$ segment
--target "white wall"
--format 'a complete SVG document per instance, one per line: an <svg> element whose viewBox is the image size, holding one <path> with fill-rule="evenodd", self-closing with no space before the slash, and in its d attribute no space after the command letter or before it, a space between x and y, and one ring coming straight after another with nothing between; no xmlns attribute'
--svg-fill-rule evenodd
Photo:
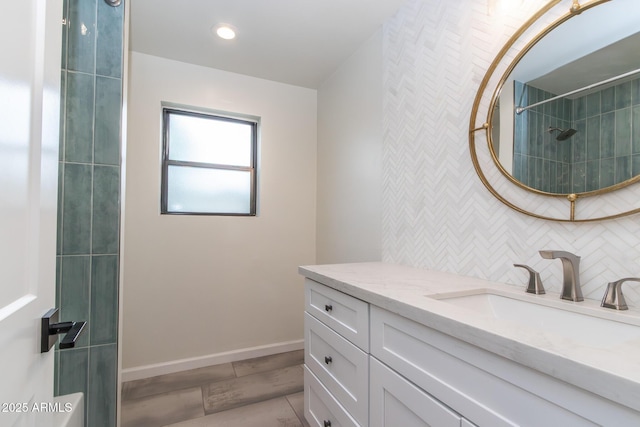
<svg viewBox="0 0 640 427"><path fill-rule="evenodd" d="M123 369L130 371L154 364L161 364L303 339L303 285L296 267L315 262L317 96L315 91L132 52L130 66L127 165L123 300ZM159 215L160 189L161 105L163 101L257 116L261 117L259 188L259 216L250 217Z"/></svg>
<svg viewBox="0 0 640 427"><path fill-rule="evenodd" d="M342 262L373 261L381 259L381 162L382 140L382 34L381 29L350 57L318 90L318 163L317 262L321 264Z"/></svg>
<svg viewBox="0 0 640 427"><path fill-rule="evenodd" d="M408 0L399 13L384 25L384 77L383 220L383 260L460 273L524 286L526 273L513 267L513 263L526 263L539 270L547 288L558 291L562 273L559 260L542 260L538 253L539 249L564 249L582 256L581 269L584 297L601 300L607 282L640 274L640 221L638 215L615 220L576 224L552 222L525 216L502 204L485 189L474 171L469 153L469 119L475 95L488 66L509 36L543 4L544 0L520 2L510 16L488 16L486 0L443 1L439 0ZM640 287L629 284L625 290L626 301L638 306L640 302Z"/></svg>

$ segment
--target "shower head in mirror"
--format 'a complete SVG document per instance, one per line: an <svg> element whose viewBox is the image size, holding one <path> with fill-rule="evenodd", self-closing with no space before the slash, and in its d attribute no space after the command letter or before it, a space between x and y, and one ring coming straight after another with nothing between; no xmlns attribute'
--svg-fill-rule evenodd
<svg viewBox="0 0 640 427"><path fill-rule="evenodd" d="M113 7L116 7L120 5L121 4L121 0L104 0L106 1L104 2Z"/></svg>
<svg viewBox="0 0 640 427"><path fill-rule="evenodd" d="M577 131L576 129L570 128L565 130L555 127L549 127L548 132L550 133L554 131L559 131L560 133L556 136L556 140L559 141L563 141L569 138L574 135Z"/></svg>

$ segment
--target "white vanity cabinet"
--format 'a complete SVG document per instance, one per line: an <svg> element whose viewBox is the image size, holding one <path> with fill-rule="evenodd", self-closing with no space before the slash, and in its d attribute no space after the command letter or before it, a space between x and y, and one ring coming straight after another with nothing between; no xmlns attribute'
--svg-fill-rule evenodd
<svg viewBox="0 0 640 427"><path fill-rule="evenodd" d="M437 316L416 314L419 309L385 300L371 293L361 292L353 284L355 299L348 286L340 287L345 293L306 278L305 285L305 417L313 427L400 427L428 426L449 427L558 426L640 426L640 412L577 386L553 376L517 362L495 352L456 337L462 328L467 336L474 337L474 326L463 322L452 322ZM513 347L497 348L502 353Z"/></svg>

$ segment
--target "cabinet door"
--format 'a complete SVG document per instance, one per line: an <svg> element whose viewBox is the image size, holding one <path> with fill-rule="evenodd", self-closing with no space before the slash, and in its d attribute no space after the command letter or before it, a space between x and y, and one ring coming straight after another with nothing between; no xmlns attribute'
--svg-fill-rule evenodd
<svg viewBox="0 0 640 427"><path fill-rule="evenodd" d="M432 397L372 357L370 357L370 427L420 427L424 426L443 427L461 427L461 417Z"/></svg>

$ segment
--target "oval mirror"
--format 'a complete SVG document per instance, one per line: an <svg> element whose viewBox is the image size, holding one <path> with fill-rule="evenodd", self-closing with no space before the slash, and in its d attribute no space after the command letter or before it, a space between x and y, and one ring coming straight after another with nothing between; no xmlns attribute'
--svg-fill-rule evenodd
<svg viewBox="0 0 640 427"><path fill-rule="evenodd" d="M524 25L508 42L489 69L477 96L470 128L472 155L476 169L490 191L508 205L527 214L548 219L582 221L615 217L636 212L639 208L621 206L617 212L609 207L598 213L597 202L589 204L589 211L583 218L576 214L576 205L584 200L624 188L640 180L640 5L634 0L595 0L581 3L574 1L551 1ZM487 149L495 168L511 183L533 195L523 197L554 206L550 210L556 210L559 203L568 204L564 214L555 212L553 217L530 210L511 195L520 192L503 188L499 191L487 180L491 167L479 161L474 133L482 130L486 135ZM483 98L487 98L490 91L491 95L485 121L480 125L476 122ZM494 89L490 82L499 77Z"/></svg>

